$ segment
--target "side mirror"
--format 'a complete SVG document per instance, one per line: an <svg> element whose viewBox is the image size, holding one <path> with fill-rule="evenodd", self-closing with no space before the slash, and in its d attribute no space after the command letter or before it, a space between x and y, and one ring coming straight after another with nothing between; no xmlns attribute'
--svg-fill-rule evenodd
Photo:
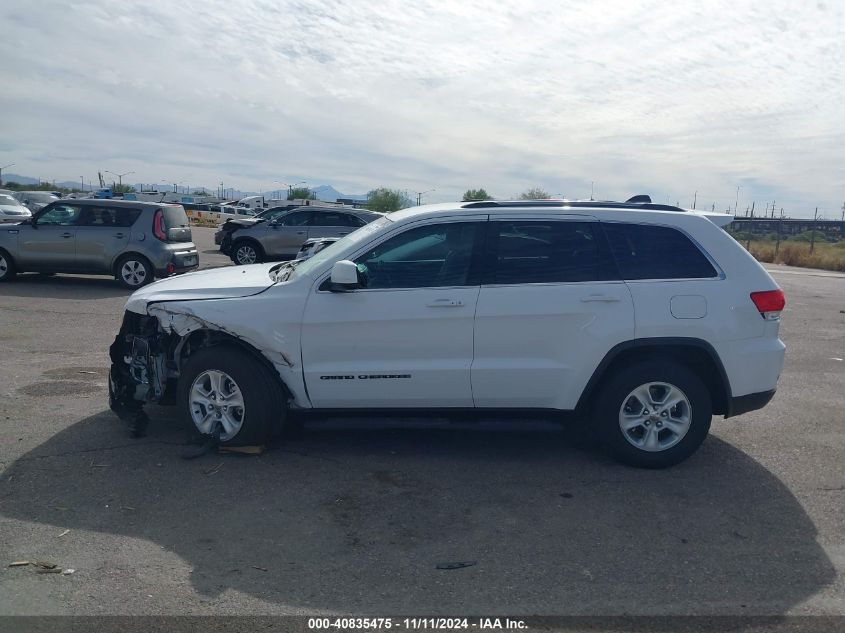
<svg viewBox="0 0 845 633"><path fill-rule="evenodd" d="M347 292L359 288L358 268L354 262L347 260L336 261L333 266L330 279L332 292Z"/></svg>

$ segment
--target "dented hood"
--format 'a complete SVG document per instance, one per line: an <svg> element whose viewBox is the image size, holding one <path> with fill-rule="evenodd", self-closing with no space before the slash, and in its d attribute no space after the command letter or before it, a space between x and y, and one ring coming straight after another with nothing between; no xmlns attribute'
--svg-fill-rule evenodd
<svg viewBox="0 0 845 633"><path fill-rule="evenodd" d="M130 296L124 309L141 314L147 314L147 305L158 302L230 298L246 297L260 293L275 283L270 277L269 272L278 263L271 263L237 267L228 267L201 271L175 276L155 282L138 290Z"/></svg>

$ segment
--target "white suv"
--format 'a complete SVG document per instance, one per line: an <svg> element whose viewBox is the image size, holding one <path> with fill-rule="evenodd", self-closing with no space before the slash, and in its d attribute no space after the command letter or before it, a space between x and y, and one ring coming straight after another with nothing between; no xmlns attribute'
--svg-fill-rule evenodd
<svg viewBox="0 0 845 633"><path fill-rule="evenodd" d="M619 459L635 466L664 467L691 456L707 435L713 413L729 417L762 407L773 397L784 359L784 346L777 336L784 295L770 276L742 247L703 214L648 202L563 201L477 202L421 206L390 214L356 231L307 260L202 271L154 283L131 295L122 327L111 350L110 401L113 411L143 427L145 402L177 403L189 425L223 444L259 444L294 412L484 412L508 410L519 415L554 413L593 424Z"/></svg>

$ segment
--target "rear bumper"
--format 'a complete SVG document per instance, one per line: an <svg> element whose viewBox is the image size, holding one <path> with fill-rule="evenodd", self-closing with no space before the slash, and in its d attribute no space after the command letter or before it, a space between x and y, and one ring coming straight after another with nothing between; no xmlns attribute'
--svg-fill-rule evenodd
<svg viewBox="0 0 845 633"><path fill-rule="evenodd" d="M156 266L156 276L161 277L165 277L171 274L175 274L187 272L198 269L199 265L199 256L196 247L188 250L173 252L169 262L163 263L163 266ZM172 265L172 270L169 266Z"/></svg>
<svg viewBox="0 0 845 633"><path fill-rule="evenodd" d="M771 390L748 394L741 396L731 398L729 404L727 413L725 417L732 417L763 408L770 402L776 393L776 388Z"/></svg>

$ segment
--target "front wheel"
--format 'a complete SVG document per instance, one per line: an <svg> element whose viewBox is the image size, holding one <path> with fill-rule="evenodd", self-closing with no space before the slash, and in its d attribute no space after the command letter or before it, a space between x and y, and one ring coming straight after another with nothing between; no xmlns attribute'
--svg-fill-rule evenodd
<svg viewBox="0 0 845 633"><path fill-rule="evenodd" d="M618 460L629 465L644 468L664 468L685 460L697 450L708 434L712 417L712 405L709 391L701 379L686 366L670 361L655 360L636 364L621 370L610 378L598 394L595 415L603 437Z"/></svg>
<svg viewBox="0 0 845 633"><path fill-rule="evenodd" d="M260 247L252 241L241 241L234 244L232 258L235 263L239 265L248 265L263 262L263 253Z"/></svg>
<svg viewBox="0 0 845 633"><path fill-rule="evenodd" d="M220 345L201 350L189 357L182 368L178 390L178 402L188 428L199 435L216 437L222 446L264 445L275 425L280 427L285 417L285 405L278 385L265 366L247 352L232 345Z"/></svg>

